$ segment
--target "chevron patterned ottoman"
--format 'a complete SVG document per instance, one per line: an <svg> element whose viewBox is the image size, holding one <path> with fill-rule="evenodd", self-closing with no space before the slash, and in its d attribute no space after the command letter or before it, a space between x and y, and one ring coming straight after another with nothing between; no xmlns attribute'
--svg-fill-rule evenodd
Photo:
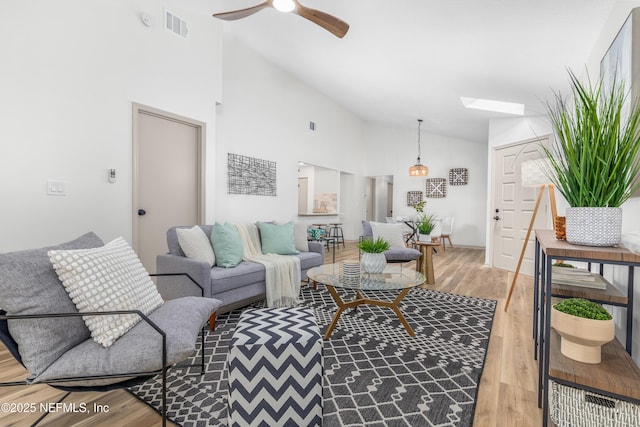
<svg viewBox="0 0 640 427"><path fill-rule="evenodd" d="M288 307L284 308L270 308L247 310L242 313L230 343L229 368L229 426L321 426L323 418L323 361L322 357L323 341L313 311L307 308Z"/></svg>

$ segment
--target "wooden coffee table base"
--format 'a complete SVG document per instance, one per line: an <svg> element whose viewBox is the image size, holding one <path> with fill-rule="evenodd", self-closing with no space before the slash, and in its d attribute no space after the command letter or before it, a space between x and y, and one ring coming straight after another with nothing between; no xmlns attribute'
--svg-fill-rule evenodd
<svg viewBox="0 0 640 427"><path fill-rule="evenodd" d="M411 288L406 288L401 290L400 294L396 297L393 302L369 299L364 296L360 290L356 290L356 299L346 302L343 301L333 286L327 285L329 291L336 303L338 307L333 319L324 336L324 340L329 339L343 311L348 308L356 308L360 305L367 304L386 307L390 307L396 314L398 318L405 328L410 336L416 336L412 328L406 320L399 308L399 304L403 298L407 295Z"/></svg>

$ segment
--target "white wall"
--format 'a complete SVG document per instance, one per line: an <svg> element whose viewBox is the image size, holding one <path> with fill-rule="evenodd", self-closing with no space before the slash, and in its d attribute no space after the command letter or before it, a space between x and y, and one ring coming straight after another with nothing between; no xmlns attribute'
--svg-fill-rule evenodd
<svg viewBox="0 0 640 427"><path fill-rule="evenodd" d="M430 134L423 127L421 135L421 153L422 163L429 167L429 178L447 178L447 194L445 198L426 198L425 212L443 216L455 216L455 225L452 240L456 244L483 247L485 243L486 194L487 166L486 162L487 152L487 145ZM369 124L366 134L367 148L367 162L365 175L369 176L392 175L394 188L393 212L395 216L408 216L417 214L414 208L407 206L406 197L407 191L425 191L425 178L408 177L408 168L415 163L417 154L417 128L403 128ZM449 168L467 168L469 172L469 184L460 186L450 186L448 182Z"/></svg>
<svg viewBox="0 0 640 427"><path fill-rule="evenodd" d="M624 1L616 4L594 47L591 55L585 63L591 76L599 76L600 61L604 55L632 9L640 6L640 1ZM632 354L636 362L640 364L640 284L638 279L640 275L640 268L635 268L634 306L633 335L633 343ZM638 220L640 216L640 197L634 197L623 204L623 233L640 230L640 224ZM626 332L625 324L626 314L623 308L607 307L611 310L616 321L616 334L621 342L625 342ZM613 281L616 286L626 294L627 268L617 268L615 272L610 275L605 271L605 277ZM634 84L640 84L640 80L637 76Z"/></svg>
<svg viewBox="0 0 640 427"><path fill-rule="evenodd" d="M208 124L207 144L211 149L215 140L215 101L221 98L222 58L222 27L209 18L195 15L182 9L179 1L143 0L58 0L3 1L3 11L0 17L0 54L3 59L0 69L0 177L0 252L53 244L74 238L91 229L106 241L121 235L131 241L132 221L132 102L138 102L202 121ZM188 21L190 30L187 41L164 30L162 20L165 7ZM47 179L66 181L68 196L46 196ZM144 27L138 15L143 11L149 13L156 24L151 28ZM111 185L107 180L108 168L117 168L117 182ZM209 183L216 178L209 174ZM208 201L214 200L210 191Z"/></svg>
<svg viewBox="0 0 640 427"><path fill-rule="evenodd" d="M297 217L297 181L299 161L361 176L365 161L364 156L363 133L365 125L360 119L331 100L265 60L234 37L232 31L226 28L224 51L224 102L218 109L218 127L216 157L216 197L215 220L235 222L266 220L288 221ZM229 152L277 162L277 197L227 194L227 168L226 159ZM346 210L351 214L340 219L345 223L345 233L355 229L354 224L364 216L364 206L359 198L351 202L354 206ZM358 180L354 180L354 194L362 193ZM316 131L309 130L309 121L315 121ZM349 234L348 239L356 237Z"/></svg>
<svg viewBox="0 0 640 427"><path fill-rule="evenodd" d="M527 118L496 120L490 121L489 146L494 147L543 135L552 131L545 117ZM640 7L640 1L624 1L616 3L610 16L601 32L589 58L585 58L585 66L593 80L599 75L599 65L602 58L633 7ZM623 206L623 233L640 230L640 224L636 218L640 218L640 197L629 199ZM634 302L633 343L632 353L636 362L640 364L640 314L640 287L636 282ZM611 269L610 267L605 270L605 277L613 282L617 288L626 294L627 268L621 268ZM613 307L607 307L613 314L616 321L616 334L621 342L625 342L625 324L626 314L624 309ZM563 215L566 203L560 194L556 192L559 202L558 211L559 215ZM490 237L487 233L487 255L489 251ZM635 278L640 277L640 269L635 268ZM584 74L584 70L573 70L577 73ZM491 163L490 153L487 162ZM490 202L491 195L486 199Z"/></svg>

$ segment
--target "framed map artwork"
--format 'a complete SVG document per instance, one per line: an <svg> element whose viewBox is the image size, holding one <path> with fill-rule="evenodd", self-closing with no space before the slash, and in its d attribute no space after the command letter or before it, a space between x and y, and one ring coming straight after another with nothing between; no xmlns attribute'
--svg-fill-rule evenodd
<svg viewBox="0 0 640 427"><path fill-rule="evenodd" d="M457 186L458 185L466 185L468 182L468 168L452 168L449 172L449 184Z"/></svg>
<svg viewBox="0 0 640 427"><path fill-rule="evenodd" d="M442 198L446 197L446 178L431 178L426 180L426 197L433 198Z"/></svg>
<svg viewBox="0 0 640 427"><path fill-rule="evenodd" d="M407 206L413 207L415 204L421 202L423 199L423 195L422 191L408 191L407 194Z"/></svg>

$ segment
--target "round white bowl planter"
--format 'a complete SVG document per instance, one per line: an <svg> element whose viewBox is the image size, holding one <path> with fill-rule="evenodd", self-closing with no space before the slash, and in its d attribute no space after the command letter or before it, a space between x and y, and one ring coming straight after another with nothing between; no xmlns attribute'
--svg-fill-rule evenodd
<svg viewBox="0 0 640 427"><path fill-rule="evenodd" d="M615 336L615 325L613 319L607 320L598 320L582 318L558 311L555 307L552 306L551 326L561 335L561 353L568 358L581 362L591 364L597 364L601 362L601 346L613 340Z"/></svg>
<svg viewBox="0 0 640 427"><path fill-rule="evenodd" d="M369 273L379 273L383 272L386 266L386 258L384 253L363 253L361 259L361 266L363 271Z"/></svg>

